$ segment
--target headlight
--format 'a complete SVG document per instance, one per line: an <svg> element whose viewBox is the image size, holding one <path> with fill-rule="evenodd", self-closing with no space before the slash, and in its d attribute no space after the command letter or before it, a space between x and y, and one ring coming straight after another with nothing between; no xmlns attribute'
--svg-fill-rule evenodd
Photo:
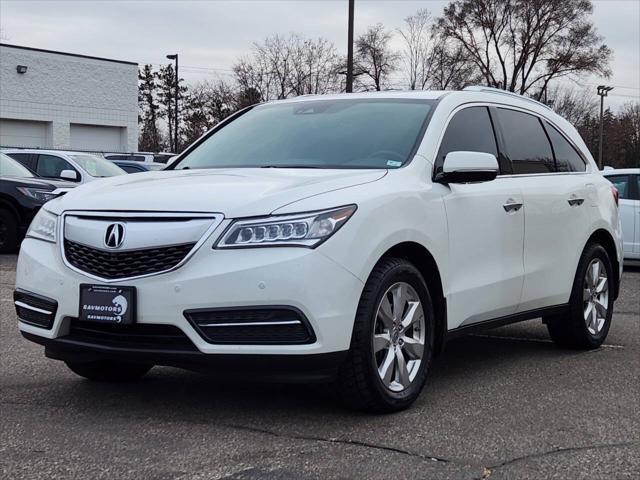
<svg viewBox="0 0 640 480"><path fill-rule="evenodd" d="M264 247L283 245L290 246L315 247L333 235L352 215L356 210L356 204L329 210L282 216L273 216L257 219L235 221L214 247L219 248Z"/></svg>
<svg viewBox="0 0 640 480"><path fill-rule="evenodd" d="M49 190L45 190L34 188L20 187L16 187L20 192L26 196L34 199L40 202L44 203L57 197L59 195Z"/></svg>
<svg viewBox="0 0 640 480"><path fill-rule="evenodd" d="M58 217L42 208L41 208L32 221L27 232L26 237L38 239L54 243L56 242L57 223Z"/></svg>

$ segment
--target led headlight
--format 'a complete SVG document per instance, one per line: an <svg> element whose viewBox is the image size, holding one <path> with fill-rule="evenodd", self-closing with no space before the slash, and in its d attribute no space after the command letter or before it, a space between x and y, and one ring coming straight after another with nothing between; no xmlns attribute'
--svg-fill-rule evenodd
<svg viewBox="0 0 640 480"><path fill-rule="evenodd" d="M20 192L26 196L34 199L40 202L44 203L57 197L59 195L49 190L44 190L35 188L21 187L16 187Z"/></svg>
<svg viewBox="0 0 640 480"><path fill-rule="evenodd" d="M273 216L256 219L235 221L217 244L215 248L263 247L283 245L290 246L300 246L312 248L323 242L336 232L352 215L357 210L355 204L328 210L290 215Z"/></svg>
<svg viewBox="0 0 640 480"><path fill-rule="evenodd" d="M38 239L54 243L56 242L56 236L58 216L55 215L47 211L43 208L41 208L32 221L27 232L26 237Z"/></svg>

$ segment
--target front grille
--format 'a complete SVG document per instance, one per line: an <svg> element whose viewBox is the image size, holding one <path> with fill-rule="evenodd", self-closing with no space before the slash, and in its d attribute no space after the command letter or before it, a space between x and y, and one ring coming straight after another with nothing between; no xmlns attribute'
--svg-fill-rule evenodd
<svg viewBox="0 0 640 480"><path fill-rule="evenodd" d="M171 269L180 263L194 247L195 243L126 251L106 251L97 249L65 239L64 243L65 257L70 264L82 271L107 279L120 279L156 273Z"/></svg>
<svg viewBox="0 0 640 480"><path fill-rule="evenodd" d="M57 301L52 299L21 290L16 290L14 293L14 302L17 316L22 322L34 325L42 328L51 329L57 309Z"/></svg>
<svg viewBox="0 0 640 480"><path fill-rule="evenodd" d="M103 346L132 349L149 350L182 351L198 351L195 346L182 330L172 325L148 324L104 324L96 322L81 321L75 318L70 320L69 334L61 338L80 342Z"/></svg>
<svg viewBox="0 0 640 480"><path fill-rule="evenodd" d="M306 344L315 341L314 334L302 312L290 307L258 307L260 308L233 309L189 310L184 312L185 316L205 340L210 343L256 345L265 344Z"/></svg>

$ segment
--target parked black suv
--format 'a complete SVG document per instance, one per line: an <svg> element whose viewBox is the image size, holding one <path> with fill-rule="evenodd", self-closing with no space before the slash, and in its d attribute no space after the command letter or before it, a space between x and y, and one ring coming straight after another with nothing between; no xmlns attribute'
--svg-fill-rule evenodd
<svg viewBox="0 0 640 480"><path fill-rule="evenodd" d="M7 253L15 250L22 239L33 217L44 203L56 197L65 193L71 188L75 187L75 183L40 178L18 162L4 154L0 153L0 253Z"/></svg>

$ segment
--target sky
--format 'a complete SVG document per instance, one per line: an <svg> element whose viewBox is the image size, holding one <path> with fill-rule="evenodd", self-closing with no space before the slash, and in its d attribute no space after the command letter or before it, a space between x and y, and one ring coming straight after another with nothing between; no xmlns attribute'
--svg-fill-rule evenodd
<svg viewBox="0 0 640 480"><path fill-rule="evenodd" d="M0 0L0 38L6 43L97 56L157 65L166 63L165 54L179 52L181 76L191 83L206 79L230 78L232 66L237 58L249 52L252 44L276 33L287 35L294 32L306 37L324 37L333 42L340 52L346 52L347 0L341 0L114 0ZM594 90L601 82L615 87L607 101L615 110L628 101L640 101L640 0L595 0L593 22L606 43L615 52L612 63L613 77L607 80L595 77L584 79L580 84ZM356 35L371 25L381 22L389 29L401 28L404 18L425 7L435 16L440 15L447 1L433 0L355 0L355 25ZM394 45L400 47L400 39L394 38Z"/></svg>

